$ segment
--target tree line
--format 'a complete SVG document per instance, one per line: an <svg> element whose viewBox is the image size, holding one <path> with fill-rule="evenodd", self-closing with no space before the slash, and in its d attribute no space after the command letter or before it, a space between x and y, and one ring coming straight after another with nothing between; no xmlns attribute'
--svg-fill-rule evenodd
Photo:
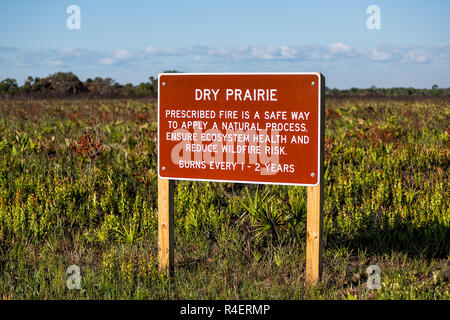
<svg viewBox="0 0 450 320"><path fill-rule="evenodd" d="M106 78L97 77L93 79L89 78L82 82L76 75L71 72L58 72L43 78L28 76L23 85L19 86L16 80L11 78L6 78L0 82L0 98L48 98L55 97L59 98L66 97L97 97L114 98L124 97L128 98L157 97L158 85L158 79L152 76L150 77L148 82L142 82L137 85L129 83L123 85L108 77ZM354 96L367 97L410 96L423 96L450 97L450 88L440 88L434 84L431 89L401 88L377 88L373 86L367 89L353 88L347 90L331 89L327 87L325 92L327 96L340 97L350 97ZM164 71L174 73L179 71L174 70Z"/></svg>
<svg viewBox="0 0 450 320"><path fill-rule="evenodd" d="M352 88L344 90L326 88L325 92L326 96L341 97L409 97L450 97L450 88L439 88L439 86L435 84L429 89L421 89L409 87L377 88L374 86L366 89L356 88Z"/></svg>
<svg viewBox="0 0 450 320"><path fill-rule="evenodd" d="M71 72L58 72L43 78L28 76L23 85L19 86L16 80L9 78L5 79L0 82L0 97L5 98L30 98L73 97L103 97L107 98L122 97L157 97L157 78L153 77L149 77L149 81L135 85L128 83L123 85L108 77L107 78L97 77L93 79L89 78L82 82L76 75Z"/></svg>

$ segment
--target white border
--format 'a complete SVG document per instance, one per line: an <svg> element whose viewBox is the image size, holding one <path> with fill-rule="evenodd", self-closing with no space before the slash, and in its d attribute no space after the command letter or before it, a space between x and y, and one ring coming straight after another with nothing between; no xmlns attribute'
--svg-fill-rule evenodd
<svg viewBox="0 0 450 320"><path fill-rule="evenodd" d="M258 184L284 185L299 186L319 186L321 179L321 145L322 141L321 136L321 129L322 131L321 120L322 108L321 101L322 93L321 73L319 72L245 72L241 73L235 72L237 73L158 73L158 106L157 110L158 114L158 154L157 165L158 177L162 179L189 181L203 181L218 182L235 183ZM231 180L202 179L196 178L186 178L164 177L160 176L160 125L160 99L161 85L160 76L182 76L185 75L200 75L198 76L207 75L316 75L318 79L319 92L318 99L318 149L317 184L305 184L291 183L275 182L253 181Z"/></svg>

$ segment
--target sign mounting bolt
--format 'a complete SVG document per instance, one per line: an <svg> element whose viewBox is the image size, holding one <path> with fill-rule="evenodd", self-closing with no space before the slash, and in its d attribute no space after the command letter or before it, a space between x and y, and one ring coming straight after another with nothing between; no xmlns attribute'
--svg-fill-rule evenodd
<svg viewBox="0 0 450 320"><path fill-rule="evenodd" d="M313 87L315 85L315 81L312 81L311 84Z"/></svg>
<svg viewBox="0 0 450 320"><path fill-rule="evenodd" d="M315 173L313 171L311 174L311 177L315 177Z"/></svg>
<svg viewBox="0 0 450 320"><path fill-rule="evenodd" d="M167 168L163 166L161 169L163 170L161 171L165 171L166 169Z"/></svg>

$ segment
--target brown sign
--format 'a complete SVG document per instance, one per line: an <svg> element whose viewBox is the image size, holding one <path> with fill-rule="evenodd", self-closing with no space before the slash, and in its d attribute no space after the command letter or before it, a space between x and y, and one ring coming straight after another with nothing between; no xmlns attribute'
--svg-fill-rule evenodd
<svg viewBox="0 0 450 320"><path fill-rule="evenodd" d="M169 179L221 181L231 182L289 184L311 186L320 184L320 158L321 110L323 78L319 73L280 73L208 74L164 73L159 75L158 126L159 141L158 152L159 177Z"/></svg>

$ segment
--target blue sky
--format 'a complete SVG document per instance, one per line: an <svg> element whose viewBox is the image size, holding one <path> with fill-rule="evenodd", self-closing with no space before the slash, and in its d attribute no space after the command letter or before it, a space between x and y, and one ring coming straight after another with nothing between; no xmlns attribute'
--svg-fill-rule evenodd
<svg viewBox="0 0 450 320"><path fill-rule="evenodd" d="M328 86L337 88L410 86L424 88L437 84L441 87L450 87L450 0L419 1L337 0L295 1L243 1L228 0L224 1L175 1L131 0L127 1L85 0L33 0L18 0L0 2L0 80L12 76L21 84L28 75L43 76L59 71L72 71L82 79L98 76L111 77L121 83L147 81L149 77L168 69L175 69L187 72L254 72L317 71L324 73ZM66 27L66 8L71 5L78 5L81 10L81 30L71 30ZM370 15L365 12L369 5L378 5L381 13L381 30L369 30L365 23Z"/></svg>

